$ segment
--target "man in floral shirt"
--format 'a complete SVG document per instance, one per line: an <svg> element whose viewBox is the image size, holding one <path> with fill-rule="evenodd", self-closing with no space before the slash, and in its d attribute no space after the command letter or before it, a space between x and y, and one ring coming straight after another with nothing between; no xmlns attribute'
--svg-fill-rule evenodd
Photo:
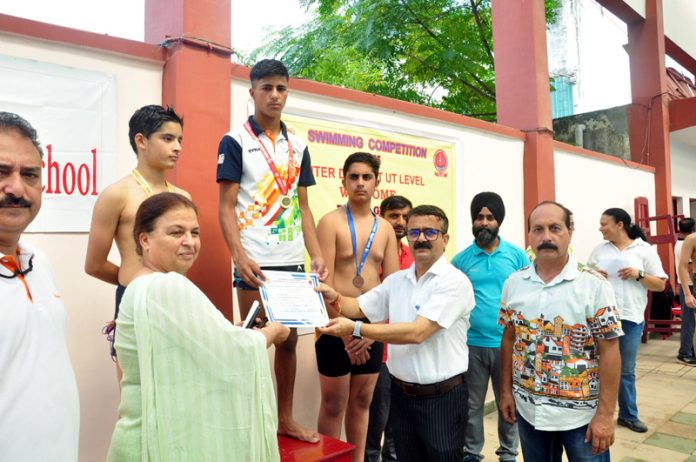
<svg viewBox="0 0 696 462"><path fill-rule="evenodd" d="M537 256L534 264L512 274L505 283L501 298L500 323L505 326L501 348L501 383L500 413L510 423L517 421L524 460L550 460L565 450L569 460L609 461L609 448L614 440L614 412L617 399L620 365L618 337L623 335L611 285L601 275L574 260L567 252L572 235L568 210L558 203L547 201L540 204L533 210L528 219L529 241Z"/></svg>

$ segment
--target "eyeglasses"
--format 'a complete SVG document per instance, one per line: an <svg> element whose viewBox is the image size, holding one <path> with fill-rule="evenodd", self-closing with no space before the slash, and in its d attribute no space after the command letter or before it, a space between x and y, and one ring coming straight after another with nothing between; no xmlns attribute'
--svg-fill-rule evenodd
<svg viewBox="0 0 696 462"><path fill-rule="evenodd" d="M10 276L3 274L0 271L0 277L7 279L11 279L20 276L24 277L27 274L33 270L33 261L34 255L32 255L29 260L27 269L23 271L18 268L18 267L12 270L8 269L10 268L5 268L13 272Z"/></svg>
<svg viewBox="0 0 696 462"><path fill-rule="evenodd" d="M422 233L427 241L433 241L437 239L438 235L442 233L442 231L434 228L415 228L407 230L407 241L417 241Z"/></svg>

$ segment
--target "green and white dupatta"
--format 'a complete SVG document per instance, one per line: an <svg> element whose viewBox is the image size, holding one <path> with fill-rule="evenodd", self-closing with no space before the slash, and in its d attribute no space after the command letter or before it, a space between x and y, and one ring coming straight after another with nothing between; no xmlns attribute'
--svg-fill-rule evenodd
<svg viewBox="0 0 696 462"><path fill-rule="evenodd" d="M190 461L279 461L276 405L264 335L232 325L197 287L185 277L176 273L155 273L137 278L127 289L134 290L134 322L141 382L142 409L141 460L157 462Z"/></svg>

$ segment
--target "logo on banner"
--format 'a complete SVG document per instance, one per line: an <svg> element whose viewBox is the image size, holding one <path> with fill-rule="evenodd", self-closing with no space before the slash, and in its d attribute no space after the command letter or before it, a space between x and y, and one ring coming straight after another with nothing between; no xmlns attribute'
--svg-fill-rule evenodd
<svg viewBox="0 0 696 462"><path fill-rule="evenodd" d="M443 150L439 149L435 153L433 157L433 161L435 169L435 175L439 177L447 177L448 159L446 154Z"/></svg>

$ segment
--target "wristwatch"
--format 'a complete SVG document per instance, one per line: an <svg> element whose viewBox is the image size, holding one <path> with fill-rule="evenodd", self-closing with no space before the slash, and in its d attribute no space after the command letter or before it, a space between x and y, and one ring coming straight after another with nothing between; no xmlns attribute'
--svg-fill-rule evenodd
<svg viewBox="0 0 696 462"><path fill-rule="evenodd" d="M357 320L359 321L355 321L354 329L352 335L353 338L358 340L362 339L361 331L361 327L363 323L364 322Z"/></svg>
<svg viewBox="0 0 696 462"><path fill-rule="evenodd" d="M641 270L639 270L639 274L637 278L636 277L636 281L639 281L645 278L645 271Z"/></svg>

